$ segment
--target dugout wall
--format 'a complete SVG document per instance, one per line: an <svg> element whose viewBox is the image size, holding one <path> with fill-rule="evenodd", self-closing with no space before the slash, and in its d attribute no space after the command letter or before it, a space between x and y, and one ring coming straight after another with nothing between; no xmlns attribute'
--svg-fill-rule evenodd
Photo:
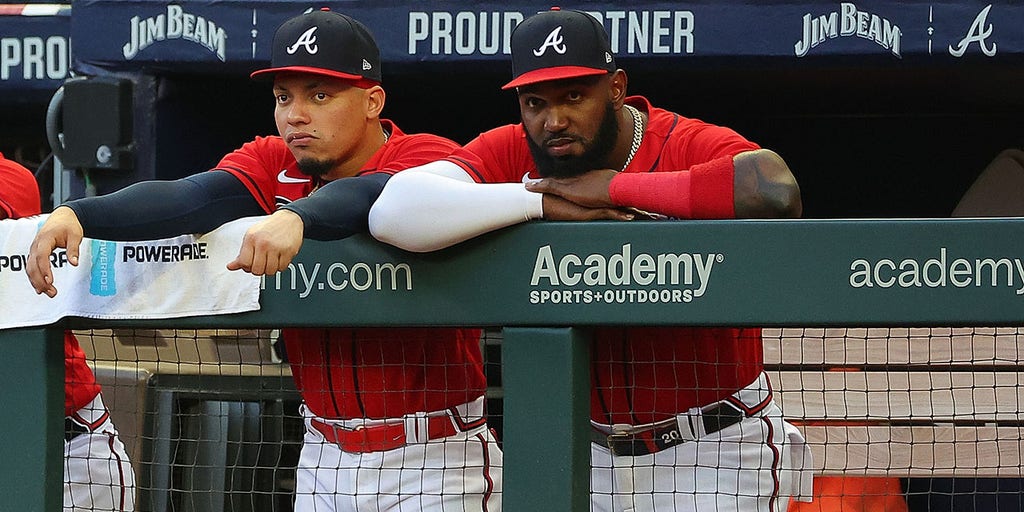
<svg viewBox="0 0 1024 512"><path fill-rule="evenodd" d="M335 290L298 279L267 280L258 313L174 320L175 328L269 328L278 326L469 325L505 327L503 349L505 504L508 510L586 510L588 453L587 325L757 325L783 327L766 331L766 355L786 416L800 421L816 453L815 472L901 476L1023 476L1021 415L1024 387L1021 375L1020 290L1024 289L1020 219L936 221L739 221L531 224L508 229L432 254L411 254L359 237L334 243L309 242L295 261L292 275L342 262L407 267L409 286ZM26 491L12 497L23 510L52 508L59 496L61 386L58 336L60 327L151 326L154 322L102 322L79 320L45 330L0 331L0 343L16 349L1 363L4 388L25 390L22 400L9 401L2 460L27 460L25 466L3 465L3 480ZM681 271L675 280L585 286L558 281L559 268L546 265L569 254L597 254L633 262L655 255L690 255L708 263L704 274ZM216 385L224 379L210 378L195 388L212 394L239 392ZM287 388L249 383L246 392L275 396ZM900 276L910 267L919 268L919 286ZM217 490L197 489L200 504ZM842 366L859 368L860 373L830 372ZM195 466L208 471L219 467L208 461ZM166 510L148 502L142 510ZM547 425L538 436L538 417ZM174 391L181 381L158 390ZM588 302L582 296L609 298Z"/></svg>

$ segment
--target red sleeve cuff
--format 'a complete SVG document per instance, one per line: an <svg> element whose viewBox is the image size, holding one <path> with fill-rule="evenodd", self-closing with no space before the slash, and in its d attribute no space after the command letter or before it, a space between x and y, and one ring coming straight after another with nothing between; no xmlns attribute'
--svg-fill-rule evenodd
<svg viewBox="0 0 1024 512"><path fill-rule="evenodd" d="M615 205L635 208L676 218L703 219L724 219L735 218L734 195L734 168L732 155L696 165L688 170L672 172L637 173L620 173L613 178L609 187L609 196Z"/></svg>
<svg viewBox="0 0 1024 512"><path fill-rule="evenodd" d="M691 167L690 189L693 214L693 219L730 219L735 218L734 183L734 169L733 156L725 156Z"/></svg>

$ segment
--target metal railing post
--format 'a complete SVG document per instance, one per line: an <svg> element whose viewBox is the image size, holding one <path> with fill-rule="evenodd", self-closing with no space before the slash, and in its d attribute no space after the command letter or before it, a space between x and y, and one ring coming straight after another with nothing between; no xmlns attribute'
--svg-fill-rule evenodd
<svg viewBox="0 0 1024 512"><path fill-rule="evenodd" d="M508 510L543 510L551 512L581 512L589 510L590 443L589 431L590 401L589 337L576 328L505 328L502 346L502 379L504 390L504 478L503 509Z"/></svg>
<svg viewBox="0 0 1024 512"><path fill-rule="evenodd" d="M0 429L5 439L0 445L0 460L13 464L6 473L5 484L9 492L4 493L4 510L49 512L61 510L63 497L64 364L63 335L60 329L25 329L0 330L0 385L5 397L0 407L4 412L0 419Z"/></svg>

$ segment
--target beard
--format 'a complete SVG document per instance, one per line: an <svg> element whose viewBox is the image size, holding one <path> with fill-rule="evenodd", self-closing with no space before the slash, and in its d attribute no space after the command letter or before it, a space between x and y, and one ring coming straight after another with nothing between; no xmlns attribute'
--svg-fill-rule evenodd
<svg viewBox="0 0 1024 512"><path fill-rule="evenodd" d="M613 103L609 101L597 132L591 142L580 140L584 147L583 154L576 156L572 155L557 157L551 156L544 148L548 140L565 136L565 134L558 134L552 135L539 144L527 133L526 140L539 174L543 177L564 178L578 176L592 170L607 168L607 158L613 149L619 133L619 128Z"/></svg>
<svg viewBox="0 0 1024 512"><path fill-rule="evenodd" d="M334 161L324 160L318 160L309 158L296 161L300 172L311 177L319 178L322 177L331 171L338 163Z"/></svg>

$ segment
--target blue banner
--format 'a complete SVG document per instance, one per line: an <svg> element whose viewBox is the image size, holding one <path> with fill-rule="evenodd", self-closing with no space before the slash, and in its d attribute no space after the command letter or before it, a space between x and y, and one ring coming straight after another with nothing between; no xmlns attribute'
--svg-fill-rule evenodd
<svg viewBox="0 0 1024 512"><path fill-rule="evenodd" d="M70 8L53 9L52 15L25 15L9 10L0 10L0 93L37 92L51 92L57 89L69 75L71 69ZM17 98L5 97L3 101L8 102Z"/></svg>
<svg viewBox="0 0 1024 512"><path fill-rule="evenodd" d="M671 62L720 63L722 58L771 58L774 62L795 64L852 58L883 65L952 64L965 60L1017 61L1024 52L1024 3L1004 1L1000 3L875 1L849 2L754 2L734 0L690 2L580 2L562 7L585 10L600 19L611 36L614 53L632 65L661 66ZM75 2L70 32L78 43L74 55L76 71L158 70L236 72L266 65L274 32L281 22L314 6L308 2L211 0L174 2L147 0L97 0ZM551 3L467 1L318 2L363 21L377 37L386 66L396 64L392 70L426 63L507 64L509 35L518 23L536 11L547 9Z"/></svg>

